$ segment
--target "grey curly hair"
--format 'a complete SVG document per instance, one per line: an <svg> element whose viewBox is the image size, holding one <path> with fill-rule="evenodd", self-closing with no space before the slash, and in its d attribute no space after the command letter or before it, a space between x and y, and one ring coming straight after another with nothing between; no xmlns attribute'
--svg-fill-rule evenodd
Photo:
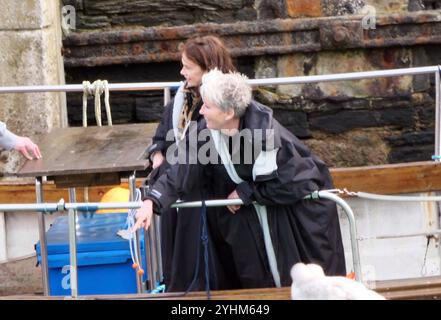
<svg viewBox="0 0 441 320"><path fill-rule="evenodd" d="M202 84L200 88L200 92L203 100L208 100L225 112L231 109L233 109L236 118L240 118L245 112L252 99L252 91L251 87L247 82L248 78L244 75L236 72L223 73L216 68L203 75L202 80Z"/></svg>

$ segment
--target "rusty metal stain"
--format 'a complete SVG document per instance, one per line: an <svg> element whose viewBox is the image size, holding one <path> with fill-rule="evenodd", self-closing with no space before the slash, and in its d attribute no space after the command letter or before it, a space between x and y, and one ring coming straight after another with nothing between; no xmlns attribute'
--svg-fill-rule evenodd
<svg viewBox="0 0 441 320"><path fill-rule="evenodd" d="M397 46L406 46L441 43L441 13L437 11L411 12L376 17L376 30L363 30L361 23L362 16L332 17L305 19L281 19L223 24L207 23L173 27L162 27L140 28L99 32L90 32L72 33L63 41L64 49L64 59L66 67L107 65L125 63L140 63L174 61L179 60L179 53L180 45L188 38L198 34L217 34L223 38L235 57L242 56L253 56L279 54L287 54L299 52L315 52L323 50L343 50L351 48L373 48Z"/></svg>
<svg viewBox="0 0 441 320"><path fill-rule="evenodd" d="M424 230L428 232L433 229L437 229L438 223L438 207L436 202L422 202L422 204L424 215ZM435 196L437 195L433 192L429 192L422 195L426 196Z"/></svg>

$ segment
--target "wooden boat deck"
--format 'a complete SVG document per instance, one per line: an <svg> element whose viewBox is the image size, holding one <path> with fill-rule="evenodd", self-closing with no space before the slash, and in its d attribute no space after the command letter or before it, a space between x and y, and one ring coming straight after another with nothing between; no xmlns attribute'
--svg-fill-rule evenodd
<svg viewBox="0 0 441 320"><path fill-rule="evenodd" d="M430 277L396 280L378 281L374 283L375 288L374 290L389 300L441 300L441 276L436 277ZM215 291L211 291L211 300L291 300L291 287L283 287L281 288L267 288ZM84 300L208 300L206 292L191 292L187 294L181 293L140 294L108 295L101 295L81 296L77 299ZM72 299L69 297L47 297L40 295L14 295L1 297L0 300L61 300Z"/></svg>
<svg viewBox="0 0 441 320"><path fill-rule="evenodd" d="M398 194L418 192L428 192L441 190L441 162L424 161L400 164L392 164L379 166L375 166L344 168L330 168L335 187L342 189L346 188L351 191L359 191L383 194ZM5 179L0 181L0 203L4 204L17 203L35 203L35 190L34 179L26 178L22 178L18 181ZM68 199L68 187L58 188L53 182L49 181L43 184L45 199L46 202L57 202L60 198ZM89 187L89 201L96 202L100 201L102 195L115 185L110 185L94 186ZM82 201L82 188L78 188L78 201ZM117 184L127 188L128 184L123 180ZM137 185L140 185L145 178L137 179Z"/></svg>

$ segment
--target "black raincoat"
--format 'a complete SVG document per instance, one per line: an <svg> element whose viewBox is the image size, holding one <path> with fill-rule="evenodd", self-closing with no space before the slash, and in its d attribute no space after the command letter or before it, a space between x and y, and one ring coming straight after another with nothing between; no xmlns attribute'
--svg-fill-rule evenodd
<svg viewBox="0 0 441 320"><path fill-rule="evenodd" d="M190 254L194 252L194 248L189 248L186 244L181 241L175 241L175 239L182 239L182 232L189 235L199 236L199 209L182 209L181 212L185 213L185 219L180 219L181 215L177 216L177 209L165 208L160 212L156 212L161 214L160 228L161 242L161 250L163 274L163 281L167 291L179 291L186 290L186 283L175 283L180 280L180 271L179 264L187 254L188 249ZM170 130L173 130L173 116L174 98L164 108L163 115L152 140L152 144L148 150L150 155L157 151L161 152L165 158L168 148L174 144L174 139L166 139L170 136ZM157 168L153 169L149 176L147 183L149 188L163 175L170 169L169 163L165 161ZM200 195L199 191L193 192L188 191L180 195L181 199L185 201L196 199L200 200ZM202 103L199 103L192 117L193 121L198 122L203 121L203 117L198 113ZM187 100L191 99L190 92L185 95ZM195 222L189 220L194 216ZM199 238L195 238L194 242L199 241Z"/></svg>
<svg viewBox="0 0 441 320"><path fill-rule="evenodd" d="M327 200L303 200L304 197L314 191L334 188L329 171L323 162L309 151L303 143L274 119L270 108L253 101L240 121L240 129L251 129L271 130L274 134L271 145L263 138L262 151L270 151L276 149L275 169L262 175L252 173L259 155L252 156L252 164L242 162L234 163L234 169L243 182L235 183L230 177L218 154L218 163L205 165L199 164L174 164L154 185L147 196L155 203L155 212L165 210L180 197L184 196L188 200L226 199L235 189L245 204L234 214L230 213L226 207L207 208L208 246L208 261L204 260L204 251L200 237L201 223L200 215L196 215L194 209L180 209L178 215L181 222L175 229L174 242L179 243L180 248L174 252L172 281L170 291L185 291L194 279L192 290L205 290L204 272L208 266L211 289L230 289L272 287L276 285L276 278L270 266L269 254L265 242L263 228L265 223L268 228L280 284L285 287L291 285L290 270L296 262L315 263L321 265L327 275L345 275L345 261L337 210L334 202ZM253 202L266 206L267 222L262 223ZM242 150L233 146L229 151L229 156ZM201 120L197 126L197 131L203 129L205 123ZM254 144L256 140L252 139L244 142ZM208 138L213 145L214 136ZM218 152L217 149L210 148L210 152Z"/></svg>

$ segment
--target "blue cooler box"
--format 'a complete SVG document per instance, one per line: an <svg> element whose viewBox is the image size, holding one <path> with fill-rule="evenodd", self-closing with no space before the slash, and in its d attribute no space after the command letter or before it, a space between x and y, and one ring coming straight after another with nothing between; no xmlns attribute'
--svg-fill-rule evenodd
<svg viewBox="0 0 441 320"><path fill-rule="evenodd" d="M127 213L96 214L90 219L78 212L77 235L78 293L82 295L105 294L124 294L137 292L136 277L136 271L132 267L129 241L117 235L117 230L126 229ZM48 261L50 294L54 296L63 296L70 295L70 260L69 249L68 216L59 216L47 232ZM142 237L141 244L142 264L145 272L143 281L147 278L144 248ZM36 247L38 263L41 262L40 244L38 241Z"/></svg>

